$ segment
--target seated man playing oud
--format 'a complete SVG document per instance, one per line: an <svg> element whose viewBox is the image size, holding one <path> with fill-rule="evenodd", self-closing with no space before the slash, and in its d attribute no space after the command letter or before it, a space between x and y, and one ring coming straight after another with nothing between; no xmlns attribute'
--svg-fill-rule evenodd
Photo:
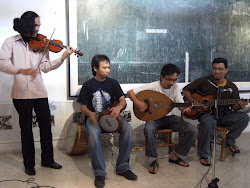
<svg viewBox="0 0 250 188"><path fill-rule="evenodd" d="M226 74L228 71L228 63L226 59L222 58L216 58L212 63L212 75L200 78L197 79L183 88L183 93L188 101L193 102L197 101L197 92L206 95L211 94L215 100L216 99L217 89L216 87L220 88L222 92L220 94L220 99L236 99L235 104L227 105L219 105L218 110L218 125L230 127L230 131L228 132L227 137L226 143L229 147L230 151L234 154L240 153L239 149L236 145L236 140L240 135L243 130L247 127L249 121L249 117L246 113L237 111L244 108L247 103L239 100L239 93L238 89L236 85L226 78ZM214 124L215 116L215 109L213 105L210 113L205 113L201 110L197 117L199 122L201 123L200 131L201 145L200 159L200 163L205 166L210 166L209 156L210 154L210 145L213 133Z"/></svg>
<svg viewBox="0 0 250 188"><path fill-rule="evenodd" d="M146 145L146 150L145 155L148 156L151 163L148 171L153 174L157 173L159 167L159 163L158 156L156 149L156 134L158 130L165 129L171 129L179 132L182 134L182 138L172 153L169 157L169 162L180 165L186 167L190 165L184 161L194 141L198 134L197 128L182 119L181 117L174 115L170 112L169 114L156 120L148 121L145 124L144 132ZM151 90L159 92L165 95L170 98L173 102L182 103L184 102L177 84L175 83L180 72L180 69L176 65L172 64L165 64L162 68L160 75L160 80L147 84L135 89L128 91L128 96L138 108L142 112L146 110L148 106L145 102L138 99L136 95L138 92L146 90ZM189 108L178 107L183 112L189 110Z"/></svg>

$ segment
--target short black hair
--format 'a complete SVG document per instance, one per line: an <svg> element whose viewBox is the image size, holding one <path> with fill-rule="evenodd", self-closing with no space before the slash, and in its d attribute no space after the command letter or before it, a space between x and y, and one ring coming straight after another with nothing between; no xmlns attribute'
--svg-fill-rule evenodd
<svg viewBox="0 0 250 188"><path fill-rule="evenodd" d="M177 75L179 75L181 71L180 70L176 65L172 64L165 64L162 68L161 72L161 76L165 77L167 75L171 75L175 73L177 73Z"/></svg>
<svg viewBox="0 0 250 188"><path fill-rule="evenodd" d="M35 33L34 28L36 27L35 22L35 18L40 17L35 12L31 11L27 11L20 17L22 18L15 18L13 21L13 29L19 33L23 35L28 34L34 35L33 34Z"/></svg>
<svg viewBox="0 0 250 188"><path fill-rule="evenodd" d="M93 57L91 62L92 72L93 75L96 76L96 70L95 72L94 67L98 69L99 69L100 63L100 62L105 61L107 61L110 65L110 59L105 55L100 55L98 54Z"/></svg>
<svg viewBox="0 0 250 188"><path fill-rule="evenodd" d="M228 61L224 58L218 57L220 58L215 58L212 63L212 65L216 63L223 63L226 69L227 67L228 69Z"/></svg>

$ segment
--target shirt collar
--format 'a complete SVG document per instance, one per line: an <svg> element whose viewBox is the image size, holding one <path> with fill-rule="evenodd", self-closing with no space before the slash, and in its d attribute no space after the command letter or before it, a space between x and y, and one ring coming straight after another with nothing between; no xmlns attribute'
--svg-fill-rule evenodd
<svg viewBox="0 0 250 188"><path fill-rule="evenodd" d="M18 34L17 36L16 34L15 41L15 42L19 40L23 40L20 34Z"/></svg>

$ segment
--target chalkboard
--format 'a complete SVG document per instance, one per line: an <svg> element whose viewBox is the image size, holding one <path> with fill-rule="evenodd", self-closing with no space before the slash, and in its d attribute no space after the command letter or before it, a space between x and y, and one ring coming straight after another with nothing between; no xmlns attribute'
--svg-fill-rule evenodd
<svg viewBox="0 0 250 188"><path fill-rule="evenodd" d="M111 72L110 77L118 80L120 84L141 83L148 83L159 79L160 70L165 63L175 63L181 70L179 77L179 82L185 82L185 53L189 52L189 82L197 78L211 73L211 63L214 58L219 57L223 57L227 59L229 63L229 69L228 76L233 82L250 81L250 41L250 4L249 0L209 0L207 1L195 0L100 0L96 1L90 0L77 0L77 46L84 52L84 56L78 58L78 81L80 85L92 77L90 61L95 54L105 54L111 59Z"/></svg>

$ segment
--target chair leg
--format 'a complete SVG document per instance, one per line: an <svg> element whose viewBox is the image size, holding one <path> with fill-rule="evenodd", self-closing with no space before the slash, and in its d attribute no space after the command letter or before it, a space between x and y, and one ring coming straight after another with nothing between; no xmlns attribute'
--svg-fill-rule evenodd
<svg viewBox="0 0 250 188"><path fill-rule="evenodd" d="M222 135L221 151L221 155L220 160L223 161L225 160L226 146L226 137L227 131L225 130L223 130Z"/></svg>
<svg viewBox="0 0 250 188"><path fill-rule="evenodd" d="M198 141L198 145L197 148L198 146L197 154L200 155L200 151L201 147L200 142L200 125L197 126L198 130L198 139L197 137Z"/></svg>
<svg viewBox="0 0 250 188"><path fill-rule="evenodd" d="M171 144L172 142L172 132L168 132L168 144ZM173 147L171 146L169 146L169 153L170 155L173 150Z"/></svg>
<svg viewBox="0 0 250 188"><path fill-rule="evenodd" d="M227 129L224 130L224 129L220 130L217 130L222 132L222 137L221 148L220 161L224 161L225 160L226 152L226 143ZM198 131L198 149L197 154L200 155L201 144L200 141L200 124L197 125Z"/></svg>

